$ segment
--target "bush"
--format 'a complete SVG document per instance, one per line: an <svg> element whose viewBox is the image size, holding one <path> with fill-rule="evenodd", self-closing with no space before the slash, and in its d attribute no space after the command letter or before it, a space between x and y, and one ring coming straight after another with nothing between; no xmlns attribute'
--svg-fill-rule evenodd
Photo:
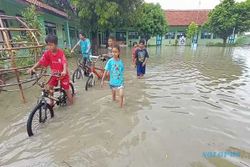
<svg viewBox="0 0 250 167"><path fill-rule="evenodd" d="M237 44L235 45L250 45L250 36L241 36L239 37L238 37L235 43Z"/></svg>
<svg viewBox="0 0 250 167"><path fill-rule="evenodd" d="M206 46L210 46L221 47L231 47L236 45L234 44L228 44L224 45L223 43L219 42L213 43L215 42L210 42L206 43Z"/></svg>
<svg viewBox="0 0 250 167"><path fill-rule="evenodd" d="M20 58L17 62L16 60L16 65L17 67L21 67L32 66L34 63L34 58L30 56L25 58Z"/></svg>
<svg viewBox="0 0 250 167"><path fill-rule="evenodd" d="M75 51L74 53L71 53L71 49L67 48L64 48L63 50L66 57L67 58L71 58L76 56L76 55Z"/></svg>

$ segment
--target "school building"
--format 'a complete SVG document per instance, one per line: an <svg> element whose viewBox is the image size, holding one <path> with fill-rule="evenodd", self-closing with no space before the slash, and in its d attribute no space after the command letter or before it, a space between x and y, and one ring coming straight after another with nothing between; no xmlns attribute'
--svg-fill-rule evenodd
<svg viewBox="0 0 250 167"><path fill-rule="evenodd" d="M175 41L181 37L182 36L186 37L186 32L191 22L196 22L194 23L198 24L200 28L208 19L208 14L210 10L205 9L201 10L166 10L165 13L166 19L168 23L168 33L167 33L163 36L154 37L152 38L148 41L149 45L174 45ZM112 36L115 36L119 43L128 45L129 46L135 41L139 42L138 41L140 37L138 33L135 28L131 28L127 29L120 29L111 33ZM200 29L198 35L198 44L204 45L208 43L213 43L222 42L222 39L218 38L216 35L211 33L205 29ZM107 38L107 32L101 32L99 33L100 43L102 44L106 44L108 36ZM186 40L186 44L190 43L190 40Z"/></svg>
<svg viewBox="0 0 250 167"><path fill-rule="evenodd" d="M215 43L220 42L224 42L214 34L205 29L202 29L202 25L203 25L207 22L208 18L208 13L209 15L210 10L204 9L202 10L166 10L165 12L165 16L167 20L169 27L168 32L165 36L156 38L156 43L161 43L165 45L172 45L174 44L176 39L180 39L182 36L186 37L186 33L189 26L191 22L195 22L199 27L198 38L198 44L203 45L204 45L210 42ZM186 40L186 44L190 44L191 40ZM152 44L155 41L151 41Z"/></svg>
<svg viewBox="0 0 250 167"><path fill-rule="evenodd" d="M30 5L34 5L36 6L40 16L39 19L42 24L44 27L44 32L46 35L49 34L54 34L58 36L59 41L59 47L66 47L64 46L70 47L76 43L78 38L78 32L80 25L79 21L75 18L68 15L68 13L60 9L55 8L44 3L40 0L0 0L0 15L4 15L17 16L22 17L21 14L24 9ZM8 25L9 27L14 26L12 22L11 21Z"/></svg>

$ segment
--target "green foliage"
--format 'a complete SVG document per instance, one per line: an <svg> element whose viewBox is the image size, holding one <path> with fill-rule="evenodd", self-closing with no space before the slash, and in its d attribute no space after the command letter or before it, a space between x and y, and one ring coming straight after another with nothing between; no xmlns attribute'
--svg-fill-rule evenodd
<svg viewBox="0 0 250 167"><path fill-rule="evenodd" d="M234 0L224 0L218 5L209 13L208 26L211 31L219 36L224 39L224 42L226 42L227 37L232 34L234 28L236 24L236 15L232 12L234 12L234 8L235 4Z"/></svg>
<svg viewBox="0 0 250 167"><path fill-rule="evenodd" d="M16 66L19 67L24 67L33 65L35 63L34 58L35 57L28 56L30 57L21 58L23 59L18 59L18 61L16 61Z"/></svg>
<svg viewBox="0 0 250 167"><path fill-rule="evenodd" d="M223 0L220 4L215 7L209 14L209 18L207 23L206 26L209 30L217 35L222 38L224 42L223 43L225 44L228 37L233 34L233 30L236 33L245 31L249 29L250 27L250 19L249 21L250 13L250 4L249 0L244 2L239 3L235 3L235 1L233 0Z"/></svg>
<svg viewBox="0 0 250 167"><path fill-rule="evenodd" d="M41 40L44 36L44 28L42 24L39 20L39 16L40 16L36 10L36 6L32 5L28 7L22 12L22 18L25 22L29 28L36 29L39 31L35 31L34 34L38 40ZM17 59L16 64L17 67L21 67L33 65L35 62L35 53L41 53L41 48L33 48L35 49L30 49L20 50L16 51L16 55ZM21 47L32 46L34 45L35 40L33 36L29 33L27 31L22 34L16 35L17 36L12 36L12 40L16 42L22 42L22 44L20 44Z"/></svg>
<svg viewBox="0 0 250 167"><path fill-rule="evenodd" d="M146 38L146 40L150 39L153 36L162 35L166 33L168 28L164 12L159 4L148 3L144 3L138 10L137 14L138 20L137 25L136 27L138 28L141 35Z"/></svg>
<svg viewBox="0 0 250 167"><path fill-rule="evenodd" d="M141 4L141 0L71 0L72 3L77 7L77 11L78 15L81 19L81 24L83 29L87 29L91 32L97 32L97 30L101 30L103 31L108 30L112 30L119 27L125 27L133 23L135 11L138 5Z"/></svg>
<svg viewBox="0 0 250 167"><path fill-rule="evenodd" d="M192 23L188 26L187 33L187 38L192 39L198 32L198 28L199 28L197 24L194 22L190 22Z"/></svg>
<svg viewBox="0 0 250 167"><path fill-rule="evenodd" d="M240 32L244 32L249 30L250 28L250 0L247 1L238 3L235 4L235 12L237 16L236 24L235 29L236 27L236 33Z"/></svg>
<svg viewBox="0 0 250 167"><path fill-rule="evenodd" d="M221 47L226 47L224 46L229 47L233 47L237 45L235 44L224 44L221 42L210 42L206 43L206 46Z"/></svg>
<svg viewBox="0 0 250 167"><path fill-rule="evenodd" d="M66 57L67 58L69 58L76 57L75 51L74 53L71 53L71 49L67 48L64 48L63 50Z"/></svg>
<svg viewBox="0 0 250 167"><path fill-rule="evenodd" d="M32 6L27 7L22 13L23 18L26 23L27 23L30 28L33 28L38 30L38 32L35 32L36 37L39 39L43 37L44 33L44 29L43 25L40 21L39 18L40 16L36 10L36 7L34 5L30 5ZM30 38L32 38L31 36Z"/></svg>
<svg viewBox="0 0 250 167"><path fill-rule="evenodd" d="M250 45L250 36L242 36L238 37L236 41L236 45Z"/></svg>

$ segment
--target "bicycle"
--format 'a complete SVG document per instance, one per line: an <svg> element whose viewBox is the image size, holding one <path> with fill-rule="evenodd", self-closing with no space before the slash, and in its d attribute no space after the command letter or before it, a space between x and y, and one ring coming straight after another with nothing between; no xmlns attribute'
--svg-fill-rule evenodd
<svg viewBox="0 0 250 167"><path fill-rule="evenodd" d="M35 74L36 80L33 84L33 85L37 84L40 86L41 90L41 96L37 103L37 104L30 114L28 118L27 125L27 132L29 137L33 136L36 132L37 134L41 125L45 123L48 119L52 119L54 116L54 111L53 109L55 105L61 106L65 106L67 103L67 96L65 91L61 86L59 87L54 88L53 93L58 93L59 95L57 96L53 95L52 97L50 90L45 86L49 83L44 81L43 81L39 83L39 80L43 77L49 76L50 78L53 77L58 77L59 79L59 85L60 83L60 78L61 76L57 74L46 74L42 72L40 75L35 73L32 74L33 77ZM70 83L70 88L73 96L75 92L74 91L74 87L72 83ZM54 100L54 104L50 105L47 100Z"/></svg>
<svg viewBox="0 0 250 167"><path fill-rule="evenodd" d="M92 61L91 67L91 71L86 82L85 86L85 90L88 91L89 88L94 86L95 84L96 77L99 79L97 80L101 80L105 70L103 67L96 67L95 65L96 63L99 59L104 62L105 61L107 60L102 56L104 55L100 55L98 56L89 56L93 59L94 59L96 60ZM109 75L105 77L108 79L109 81Z"/></svg>
<svg viewBox="0 0 250 167"><path fill-rule="evenodd" d="M77 67L75 71L73 72L72 79L73 84L74 82L75 84L76 80L81 79L83 79L84 76L88 77L90 72L90 66L89 64L91 63L87 62L89 61L85 62L81 59L83 58L78 58L77 63Z"/></svg>

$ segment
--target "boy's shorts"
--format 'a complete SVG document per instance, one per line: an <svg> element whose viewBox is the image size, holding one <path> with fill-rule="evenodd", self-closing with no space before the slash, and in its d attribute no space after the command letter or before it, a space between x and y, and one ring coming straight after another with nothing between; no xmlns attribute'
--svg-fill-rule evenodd
<svg viewBox="0 0 250 167"><path fill-rule="evenodd" d="M142 67L143 63L139 63L138 65L137 63L137 76L140 76L145 74L146 70L146 66L147 65L143 66Z"/></svg>
<svg viewBox="0 0 250 167"><path fill-rule="evenodd" d="M69 75L67 75L62 78L60 78L53 76L51 77L48 83L48 85L53 87L57 87L58 85L59 79L61 84L60 86L65 90L69 90L70 84L69 84L70 82Z"/></svg>
<svg viewBox="0 0 250 167"><path fill-rule="evenodd" d="M117 90L121 89L124 89L124 85L117 86L111 85L110 84L110 89L114 90L112 89L116 90L119 89Z"/></svg>

